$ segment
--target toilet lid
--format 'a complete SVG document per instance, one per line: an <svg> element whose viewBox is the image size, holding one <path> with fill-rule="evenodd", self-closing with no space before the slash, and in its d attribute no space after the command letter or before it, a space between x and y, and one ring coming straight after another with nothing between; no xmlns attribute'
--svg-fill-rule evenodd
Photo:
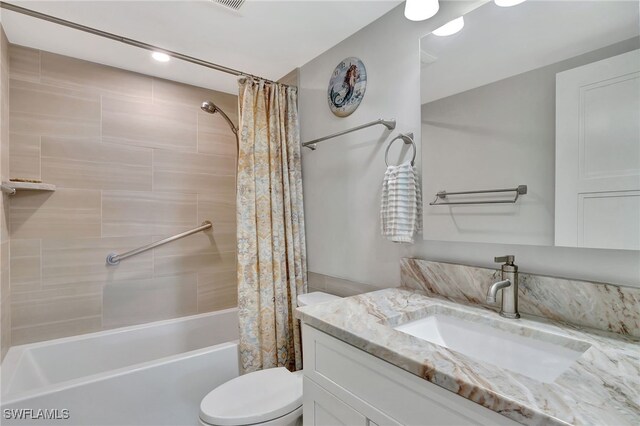
<svg viewBox="0 0 640 426"><path fill-rule="evenodd" d="M269 421L290 413L302 405L303 386L302 388L302 372L291 373L285 368L272 368L265 370L249 373L231 380L218 387L205 396L201 403L200 410L200 418L207 423L220 426L230 426L247 425Z"/></svg>

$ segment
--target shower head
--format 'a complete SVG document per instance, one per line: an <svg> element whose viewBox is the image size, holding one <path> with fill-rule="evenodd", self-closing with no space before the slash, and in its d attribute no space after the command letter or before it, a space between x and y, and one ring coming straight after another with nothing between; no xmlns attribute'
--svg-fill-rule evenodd
<svg viewBox="0 0 640 426"><path fill-rule="evenodd" d="M208 113L213 114L219 111L218 107L210 101L206 101L202 103L201 108L204 111Z"/></svg>
<svg viewBox="0 0 640 426"><path fill-rule="evenodd" d="M211 101L204 101L201 105L201 109L206 112L212 114L219 113L225 120L235 135L237 140L238 137L238 131L237 129L229 117L225 113L223 110L218 107Z"/></svg>

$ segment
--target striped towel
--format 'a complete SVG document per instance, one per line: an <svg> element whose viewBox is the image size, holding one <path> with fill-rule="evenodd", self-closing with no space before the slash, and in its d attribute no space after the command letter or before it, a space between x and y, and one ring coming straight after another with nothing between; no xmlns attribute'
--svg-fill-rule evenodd
<svg viewBox="0 0 640 426"><path fill-rule="evenodd" d="M395 166L388 166L384 178L381 201L381 229L382 235L393 242L406 243L413 243L415 234L421 230L422 224L422 200L418 176L415 167L408 162Z"/></svg>

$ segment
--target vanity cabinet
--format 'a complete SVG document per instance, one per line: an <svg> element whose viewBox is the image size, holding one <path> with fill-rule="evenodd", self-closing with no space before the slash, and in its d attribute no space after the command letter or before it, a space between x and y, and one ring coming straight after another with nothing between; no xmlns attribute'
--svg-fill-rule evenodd
<svg viewBox="0 0 640 426"><path fill-rule="evenodd" d="M361 425L365 426L404 425L437 426L450 425L518 425L514 421L427 381L303 323L304 384L303 422L305 426Z"/></svg>

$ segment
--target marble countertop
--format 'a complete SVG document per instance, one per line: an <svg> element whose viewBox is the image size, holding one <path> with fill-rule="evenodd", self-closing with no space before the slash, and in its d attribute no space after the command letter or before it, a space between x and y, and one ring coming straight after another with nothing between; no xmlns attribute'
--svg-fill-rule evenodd
<svg viewBox="0 0 640 426"><path fill-rule="evenodd" d="M305 323L446 389L521 423L527 424L582 425L637 425L640 418L640 339L605 332L579 328L532 316L525 316L518 320L504 319L492 310L459 304L442 299L426 296L422 291L392 288L325 303L298 308L297 316ZM393 329L397 325L424 317L437 309L454 310L459 314L504 330L513 329L515 323L522 327L522 335L556 335L591 345L572 366L550 383L544 383L523 375L477 360L454 351Z"/></svg>

